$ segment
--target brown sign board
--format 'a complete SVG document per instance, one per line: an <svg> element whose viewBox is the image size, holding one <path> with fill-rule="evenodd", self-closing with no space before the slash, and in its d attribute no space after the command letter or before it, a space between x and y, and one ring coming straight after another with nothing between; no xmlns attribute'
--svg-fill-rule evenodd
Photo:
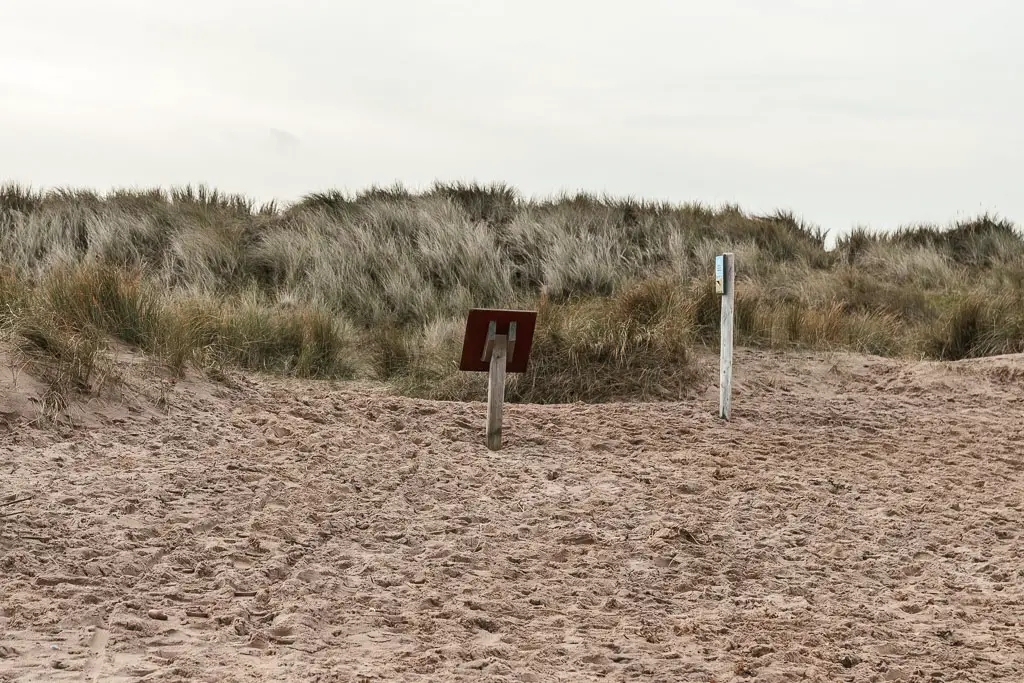
<svg viewBox="0 0 1024 683"><path fill-rule="evenodd" d="M493 334L509 336L510 332L514 332L514 338L508 338L509 349L506 364L506 372L513 373L526 372L536 324L537 312L525 310L485 309L473 309L468 313L460 370L486 372L491 368L486 354L492 321L494 325Z"/></svg>

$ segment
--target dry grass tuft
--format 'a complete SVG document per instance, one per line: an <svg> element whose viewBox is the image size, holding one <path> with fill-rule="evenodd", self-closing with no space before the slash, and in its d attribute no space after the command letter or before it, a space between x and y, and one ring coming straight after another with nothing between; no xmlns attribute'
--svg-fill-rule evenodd
<svg viewBox="0 0 1024 683"><path fill-rule="evenodd" d="M438 183L420 194L398 186L374 187L353 196L334 191L312 194L285 209L202 187L96 192L70 189L35 191L15 185L0 186L0 253L6 268L0 280L0 323L35 364L47 366L57 396L70 391L96 391L110 375L103 352L113 340L141 349L175 369L236 367L315 378L359 377L386 381L408 394L446 398L481 398L483 380L456 371L465 313L472 306L539 307L541 317L531 370L509 381L509 400L541 402L675 398L686 394L698 373L691 350L718 341L719 303L710 281L714 254L733 250L737 259L737 344L852 350L876 354L952 359L1024 350L1024 239L1012 223L987 215L949 227L911 226L881 235L855 230L826 251L824 233L787 212L752 217L733 206L674 205L580 194L528 201L503 184Z"/></svg>

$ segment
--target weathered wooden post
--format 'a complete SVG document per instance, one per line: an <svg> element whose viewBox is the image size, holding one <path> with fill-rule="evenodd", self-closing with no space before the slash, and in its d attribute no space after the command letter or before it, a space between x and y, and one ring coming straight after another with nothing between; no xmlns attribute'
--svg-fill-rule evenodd
<svg viewBox="0 0 1024 683"><path fill-rule="evenodd" d="M730 419L731 409L731 397L733 354L734 292L735 274L733 253L727 253L716 256L716 292L721 295L720 356L720 407L719 416L726 420Z"/></svg>
<svg viewBox="0 0 1024 683"><path fill-rule="evenodd" d="M536 311L526 311L491 309L472 309L468 315L460 369L464 371L485 371L489 373L488 388L488 403L486 425L486 446L493 451L500 450L502 443L502 423L506 372L526 372L537 315Z"/></svg>
<svg viewBox="0 0 1024 683"><path fill-rule="evenodd" d="M486 431L487 445L490 450L499 450L501 446L503 406L507 358L513 351L516 322L510 322L508 335L497 335L496 330L496 321L492 320L489 325L488 334L482 360L489 362L488 405Z"/></svg>

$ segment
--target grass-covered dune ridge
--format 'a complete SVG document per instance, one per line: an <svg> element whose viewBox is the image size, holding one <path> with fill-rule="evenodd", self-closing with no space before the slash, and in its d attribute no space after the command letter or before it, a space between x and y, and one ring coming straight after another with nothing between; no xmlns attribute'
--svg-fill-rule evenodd
<svg viewBox="0 0 1024 683"><path fill-rule="evenodd" d="M728 250L737 254L737 344L850 350L918 358L954 359L1024 351L1024 235L1009 222L987 215L945 226L906 226L880 235L857 230L826 251L824 233L785 212L754 217L733 206L676 205L580 194L528 200L506 185L438 184L424 192L375 187L353 196L333 191L309 195L291 206L257 205L250 199L197 187L106 192L0 187L0 317L6 334L60 386L92 387L101 350L115 340L140 348L176 368L233 366L308 377L386 380L406 394L447 398L481 397L482 377L461 375L456 368L466 311L472 306L540 307L541 317L531 372L510 378L509 400L537 402L679 397L693 381L692 348L717 341L719 303L712 282L714 255Z"/></svg>

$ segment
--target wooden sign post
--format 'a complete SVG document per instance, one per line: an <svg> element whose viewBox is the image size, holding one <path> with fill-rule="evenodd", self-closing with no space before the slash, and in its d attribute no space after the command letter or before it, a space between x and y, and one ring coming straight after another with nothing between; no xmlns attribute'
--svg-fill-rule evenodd
<svg viewBox="0 0 1024 683"><path fill-rule="evenodd" d="M498 309L473 309L468 314L460 370L489 372L486 432L487 447L493 451L500 450L502 441L502 423L506 372L526 372L537 316L537 311L502 310Z"/></svg>
<svg viewBox="0 0 1024 683"><path fill-rule="evenodd" d="M716 293L721 295L720 359L720 408L719 415L722 419L729 420L731 411L731 397L733 354L734 289L735 276L734 265L734 254L726 253L716 256Z"/></svg>

